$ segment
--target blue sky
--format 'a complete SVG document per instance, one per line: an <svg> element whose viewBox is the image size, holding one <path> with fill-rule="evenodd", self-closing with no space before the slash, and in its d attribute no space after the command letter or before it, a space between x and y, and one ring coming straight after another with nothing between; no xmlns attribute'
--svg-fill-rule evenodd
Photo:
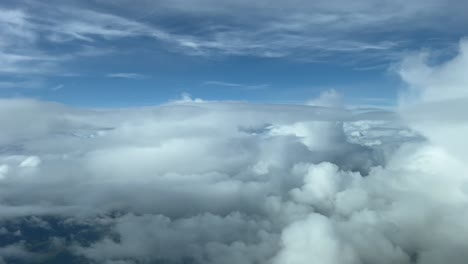
<svg viewBox="0 0 468 264"><path fill-rule="evenodd" d="M394 105L401 85L392 68L408 53L429 49L442 57L451 56L459 40L466 34L468 19L464 12L468 7L467 1L444 0L390 1L315 1L295 0L291 1L203 0L184 1L180 0L136 1L125 0L63 1L5 0L0 5L0 97L30 97L82 106L113 107L157 104L176 99L184 93L208 100L236 100L272 103L302 103L329 89L334 89L344 95L348 104L359 105Z"/></svg>

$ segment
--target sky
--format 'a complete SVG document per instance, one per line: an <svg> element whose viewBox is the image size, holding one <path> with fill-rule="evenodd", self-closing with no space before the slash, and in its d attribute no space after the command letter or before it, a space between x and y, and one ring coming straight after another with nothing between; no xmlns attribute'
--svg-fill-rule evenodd
<svg viewBox="0 0 468 264"><path fill-rule="evenodd" d="M348 104L394 106L403 85L393 70L405 55L430 49L441 58L453 56L458 42L466 33L467 18L464 12L468 7L466 2L457 0L403 1L311 1L298 0L290 1L205 0L109 1L98 0L66 1L4 0L0 4L0 96L6 98L34 98L79 106L106 107L139 106L160 104L187 94L208 100L226 100L271 103L302 103L319 95L322 91L333 89L344 95Z"/></svg>
<svg viewBox="0 0 468 264"><path fill-rule="evenodd" d="M0 5L0 264L311 264L467 264L468 254L468 139L468 38L466 33L468 2L451 0L378 1L298 0L285 1L169 0L19 1L1 0Z"/></svg>

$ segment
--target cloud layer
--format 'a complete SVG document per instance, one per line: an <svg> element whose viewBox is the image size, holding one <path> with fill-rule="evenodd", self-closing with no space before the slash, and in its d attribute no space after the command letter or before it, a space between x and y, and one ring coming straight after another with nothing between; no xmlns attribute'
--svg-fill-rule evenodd
<svg viewBox="0 0 468 264"><path fill-rule="evenodd" d="M400 59L403 49L413 49L420 46L419 41L425 41L422 31L430 30L438 39L426 43L437 46L465 34L464 26L468 20L462 11L468 8L463 1L432 0L428 1L384 1L377 5L372 1L360 1L356 4L341 0L325 1L312 1L297 0L287 4L280 1L234 1L230 0L216 1L209 0L183 1L126 1L49 1L46 5L40 1L7 1L0 5L0 75L9 74L45 75L70 74L62 66L90 56L102 56L121 49L121 44L131 42L123 48L130 54L145 48L149 42L152 49L161 49L176 53L201 56L245 56L275 58L290 58L297 60L330 62L338 53L340 57L339 63L358 63L362 66L372 66ZM180 18L188 22L179 23Z"/></svg>
<svg viewBox="0 0 468 264"><path fill-rule="evenodd" d="M259 105L231 102L208 102L186 96L181 100L156 107L125 109L77 109L58 104L24 99L0 101L0 222L0 255L5 263L39 260L49 263L244 263L300 264L314 262L328 264L401 263L433 264L448 261L462 264L468 258L465 222L468 216L466 151L465 144L466 120L463 115L466 85L466 42L461 41L459 55L439 66L430 66L416 56L401 64L400 73L409 90L398 114L376 110L345 110L335 92L329 92L307 105Z"/></svg>

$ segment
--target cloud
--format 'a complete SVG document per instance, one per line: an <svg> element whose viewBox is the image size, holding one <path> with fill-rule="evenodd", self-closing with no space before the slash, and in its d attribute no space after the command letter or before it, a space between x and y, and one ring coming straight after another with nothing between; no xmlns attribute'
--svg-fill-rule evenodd
<svg viewBox="0 0 468 264"><path fill-rule="evenodd" d="M64 88L66 86L63 84L59 84L51 88L52 91L58 91Z"/></svg>
<svg viewBox="0 0 468 264"><path fill-rule="evenodd" d="M468 65L468 44L466 40L461 40L459 44L459 53L452 59L435 66L429 65L426 60L430 54L421 54L412 56L403 61L400 70L402 77L408 84L408 92L402 95L404 103L401 108L408 122L410 122L414 128L422 133L432 141L447 148L450 153L456 153L464 159L468 157L468 153L464 150L467 146L462 139L463 135L468 131L466 114L464 114L468 100L468 79L464 73Z"/></svg>
<svg viewBox="0 0 468 264"><path fill-rule="evenodd" d="M132 79L139 80L147 78L146 77L146 76L141 74L135 73L110 73L106 75L106 76L110 78L115 78Z"/></svg>
<svg viewBox="0 0 468 264"><path fill-rule="evenodd" d="M0 249L0 263L9 263L4 260L7 259L13 259L27 261L33 261L37 256L36 254L28 252L25 248L24 243L19 242L21 243L14 244L1 248Z"/></svg>
<svg viewBox="0 0 468 264"><path fill-rule="evenodd" d="M307 102L308 105L318 106L331 107L344 107L343 98L343 96L333 89L322 92L319 98Z"/></svg>
<svg viewBox="0 0 468 264"><path fill-rule="evenodd" d="M137 5L131 1L101 1L85 4L75 1L45 4L38 1L21 1L0 6L0 62L0 74L11 74L46 75L67 73L67 65L86 56L102 56L120 50L121 45L130 42L132 48L125 47L126 53L135 53L149 42L164 50L189 55L210 57L217 56L248 56L268 58L286 58L298 61L343 63L368 68L399 60L404 54L403 50L413 50L422 43L436 43L413 38L415 32L428 29L444 44L462 34L465 17L460 11L467 7L459 1L446 2L439 0L407 2L403 1L386 1L377 7L371 0L351 4L346 1L295 1L294 7L279 2L219 1L199 0L189 3L178 1L139 1ZM176 23L164 23L181 17L189 23L189 28L181 27ZM335 62L336 54L346 58ZM393 34L382 34L383 27ZM51 44L58 48L50 49ZM446 34L448 28L451 32Z"/></svg>
<svg viewBox="0 0 468 264"><path fill-rule="evenodd" d="M43 86L44 84L42 80L10 80L8 81L0 81L0 89L4 89L23 88L29 89L34 88L39 88Z"/></svg>
<svg viewBox="0 0 468 264"><path fill-rule="evenodd" d="M402 37L425 28L435 32L439 36L444 35L448 28L463 34L456 25L449 26L452 17L459 17L461 21L465 20L455 8L448 10L446 1L418 1L410 3L403 1L386 1L377 7L372 1L361 1L355 4L340 0L332 1L294 1L294 5L286 5L279 1L258 1L254 3L247 1L221 1L199 0L188 3L181 1L142 1L143 9L135 7L128 1L123 0L110 3L106 6L119 7L127 7L131 13L149 23L157 16L170 17L174 15L186 16L193 19L191 27L200 29L196 34L180 31L177 26L170 30L175 38L179 34L179 43L181 51L201 55L220 54L268 57L285 57L315 61L329 59L338 53L342 55L356 53L360 56L349 56L354 61L360 59L361 63L366 60L381 61L398 60L401 56L401 47L414 49L414 38ZM466 7L458 1L451 1L450 5L460 8ZM446 23L443 27L434 17L444 17ZM382 33L382 28L398 34Z"/></svg>
<svg viewBox="0 0 468 264"><path fill-rule="evenodd" d="M428 60L430 56L428 52L415 54L406 58L402 63L399 71L404 81L407 81L409 87L408 96L415 95L416 103L440 101L446 101L452 99L459 99L468 97L468 90L465 88L468 83L468 78L462 74L467 66L468 40L462 39L459 44L457 56L451 60L436 66L429 65Z"/></svg>
<svg viewBox="0 0 468 264"><path fill-rule="evenodd" d="M198 262L217 263L222 260L228 263L249 262L268 262L280 248L281 230L294 219L299 219L308 213L307 207L290 199L288 192L302 186L303 171L290 172L297 163L318 162L330 160L344 168L366 171L379 160L366 162L372 153L371 149L358 144L348 143L340 122L354 122L357 116L343 109L308 106L266 105L252 105L247 103L197 102L189 99L156 107L138 109L104 110L74 109L63 105L32 100L3 100L0 118L3 128L0 147L2 213L0 219L8 230L21 229L29 249L38 243L49 245L39 252L51 257L53 236L66 241L61 248L72 258L83 258L100 262L111 261L149 261L157 259L178 262L188 259ZM89 223L96 236L67 238L62 234L73 234L82 228L83 223ZM28 230L40 228L47 227L41 242L33 239ZM0 241L19 241L8 233L2 235ZM20 225L20 219L35 216L35 220ZM354 154L351 158L344 150Z"/></svg>
<svg viewBox="0 0 468 264"><path fill-rule="evenodd" d="M248 90L252 90L265 89L269 87L271 85L265 84L259 84L251 85L236 83L225 82L217 81L206 81L201 85L210 86L220 86L236 88Z"/></svg>
<svg viewBox="0 0 468 264"><path fill-rule="evenodd" d="M276 258L274 263L296 263L300 264L305 263L310 263L311 260L329 264L339 264L337 263L349 264L360 263L359 258L353 250L351 246L344 243L342 239L336 234L333 226L329 223L329 219L319 214L311 214L307 219L293 223L283 231L282 240L285 247Z"/></svg>
<svg viewBox="0 0 468 264"><path fill-rule="evenodd" d="M0 13L2 17L0 21L2 28L0 32L2 39L0 43L0 74L23 74L46 75L64 73L60 66L71 60L87 56L97 56L107 54L112 51L111 47L103 48L94 44L100 40L110 40L127 37L146 35L158 35L157 30L149 28L142 24L123 18L109 14L76 8L72 11L61 6L51 7L32 0L28 5L19 4L16 9L0 7ZM69 47L62 49L55 49L60 51L55 51L51 49L43 48L44 44ZM34 12L27 9L34 6Z"/></svg>
<svg viewBox="0 0 468 264"><path fill-rule="evenodd" d="M382 110L348 110L342 105L336 92L329 91L313 101L315 105L272 105L194 100L187 95L181 100L154 107L119 109L79 109L59 104L24 99L3 100L0 105L0 121L3 130L0 139L0 221L5 229L0 234L0 246L5 263L27 254L37 254L46 261L54 261L56 254L67 257L67 261L78 260L106 263L150 263L156 261L164 263L304 263L312 260L322 263L392 263L425 264L438 263L449 256L457 263L464 263L466 242L465 221L467 200L465 152L463 131L458 129L464 122L449 122L405 109L417 109L429 103L436 111L442 118L463 108L463 104L449 104L459 97L461 90L453 82L458 79L461 86L464 79L463 71L453 65L463 65L464 53L460 52L456 57L438 66L415 64L402 66L401 71L409 86L419 89L421 93L399 111L403 121ZM423 72L426 67L431 67L433 82L442 85L444 79L450 83L443 96L432 97L435 88L421 84L427 76L409 78L408 74ZM42 234L40 238L34 237L35 232Z"/></svg>

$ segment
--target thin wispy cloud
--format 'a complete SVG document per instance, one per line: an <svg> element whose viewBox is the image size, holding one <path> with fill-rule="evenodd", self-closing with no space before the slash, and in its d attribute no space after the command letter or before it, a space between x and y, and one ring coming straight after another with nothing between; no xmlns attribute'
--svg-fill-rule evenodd
<svg viewBox="0 0 468 264"><path fill-rule="evenodd" d="M58 91L64 88L66 86L63 84L59 84L51 88L52 91Z"/></svg>
<svg viewBox="0 0 468 264"><path fill-rule="evenodd" d="M268 84L246 84L236 83L217 81L206 81L202 83L202 85L207 86L229 87L234 88L235 88L247 90L257 90L266 89L270 87L270 85Z"/></svg>
<svg viewBox="0 0 468 264"><path fill-rule="evenodd" d="M0 89L24 89L22 88L28 89L32 89L39 88L43 87L44 83L45 82L41 79L36 79L38 80L14 80L4 81L0 81Z"/></svg>
<svg viewBox="0 0 468 264"><path fill-rule="evenodd" d="M105 55L104 49L112 50L120 40L133 39L138 50L138 38L144 37L162 45L168 51L200 56L247 56L273 58L285 58L302 61L319 61L328 60L338 53L343 53L351 55L345 62L374 61L370 65L397 60L401 49L410 48L415 43L405 43L395 34L384 38L377 32L383 27L393 31L395 22L404 23L407 27L399 28L400 34L423 27L439 31L440 23L435 23L431 17L437 16L441 11L437 8L440 0L433 0L422 9L417 3L404 3L387 1L383 8L378 8L366 1L355 5L340 1L310 3L298 0L298 8L292 8L279 2L268 3L261 1L255 5L246 1L214 1L200 0L190 4L177 1L142 2L141 6L149 11L136 15L132 13L133 3L123 0L116 4L104 1L101 5L128 11L115 14L102 7L99 12L85 5L58 3L52 6L38 1L29 1L23 6L20 1L16 8L0 6L0 62L0 73L33 74L49 73L61 70L64 63L63 59L73 60L86 55L81 49L99 48L101 52L87 52L87 56L100 56ZM207 19L194 19L190 22L196 30L185 30L162 23L154 23L152 19L163 15L167 17L177 16L181 13L204 14ZM246 20L243 24L234 24L231 17L216 24L208 22L210 17L218 17L230 11L237 20ZM42 44L47 43L65 47L62 51L46 49ZM197 8L198 5L205 6L209 3L210 8ZM258 12L258 20L251 13ZM419 23L411 23L417 16ZM249 20L241 19L248 16ZM453 14L458 15L454 9ZM365 31L366 35L359 33Z"/></svg>
<svg viewBox="0 0 468 264"><path fill-rule="evenodd" d="M135 73L110 73L106 75L106 77L113 78L131 79L139 80L146 79L147 77L146 75Z"/></svg>

